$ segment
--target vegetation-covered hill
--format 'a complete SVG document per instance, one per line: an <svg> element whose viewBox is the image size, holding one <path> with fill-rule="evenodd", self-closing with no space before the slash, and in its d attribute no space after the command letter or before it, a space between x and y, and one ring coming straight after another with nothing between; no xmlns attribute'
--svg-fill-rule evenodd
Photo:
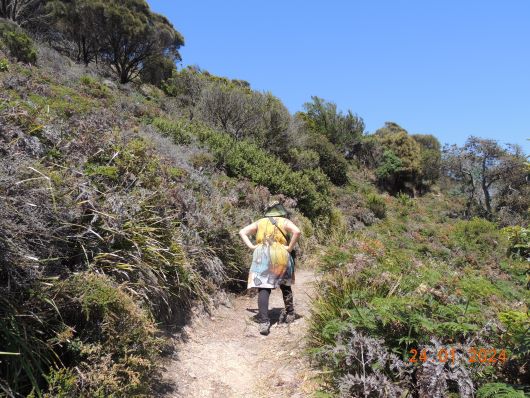
<svg viewBox="0 0 530 398"><path fill-rule="evenodd" d="M8 396L87 397L150 396L160 357L172 349L164 331L185 324L193 305L213 308L217 290L243 291L250 257L236 231L260 214L272 194L283 200L302 230L300 263L315 263L323 274L313 312L310 338L315 365L325 369L322 396L443 396L518 397L529 384L528 290L530 174L525 156L518 147L502 147L494 141L471 137L465 146L444 148L433 135L411 134L391 121L373 134L366 134L362 118L351 112L341 113L334 104L314 96L300 113L292 116L273 94L254 91L247 82L214 76L198 68L174 69L183 38L164 17L151 12L145 1L0 1L0 39L0 394ZM456 360L423 362L422 350L428 346L435 355L445 348ZM468 363L475 347L477 363ZM483 348L496 348L498 353L482 352ZM416 348L417 362L408 362Z"/></svg>

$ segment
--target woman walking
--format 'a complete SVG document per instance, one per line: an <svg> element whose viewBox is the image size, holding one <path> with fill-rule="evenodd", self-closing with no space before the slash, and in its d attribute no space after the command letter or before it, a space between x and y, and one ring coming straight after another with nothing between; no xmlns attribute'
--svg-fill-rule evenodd
<svg viewBox="0 0 530 398"><path fill-rule="evenodd" d="M280 202L276 201L269 203L264 217L241 229L239 233L244 242L250 249L254 250L251 268L249 274L247 288L258 288L258 312L259 330L262 335L268 335L270 327L270 320L268 314L269 299L271 290L280 287L283 297L285 308L279 320L289 323L295 319L293 297L291 286L294 282L294 260L292 251L301 234L299 228L287 218L288 213ZM249 235L256 235L256 245L249 240Z"/></svg>

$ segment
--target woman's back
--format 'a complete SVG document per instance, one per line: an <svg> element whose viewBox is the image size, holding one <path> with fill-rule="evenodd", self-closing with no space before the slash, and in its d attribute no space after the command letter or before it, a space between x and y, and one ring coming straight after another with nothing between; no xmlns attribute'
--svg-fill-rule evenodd
<svg viewBox="0 0 530 398"><path fill-rule="evenodd" d="M272 217L275 221L278 227L275 227L269 218L265 217L258 220L258 228L256 234L256 244L262 244L267 242L270 244L277 242L283 245L287 245L287 238L286 240L287 233L284 227L287 220L282 217Z"/></svg>

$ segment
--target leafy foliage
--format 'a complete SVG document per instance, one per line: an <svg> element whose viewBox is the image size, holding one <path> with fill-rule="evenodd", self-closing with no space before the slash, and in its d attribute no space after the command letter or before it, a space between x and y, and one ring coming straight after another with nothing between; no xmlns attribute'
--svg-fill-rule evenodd
<svg viewBox="0 0 530 398"><path fill-rule="evenodd" d="M525 259L530 259L530 229L519 226L505 227L503 231L508 237L510 243L510 247L509 249L511 254L519 257Z"/></svg>
<svg viewBox="0 0 530 398"><path fill-rule="evenodd" d="M439 179L441 172L441 145L437 138L432 135L420 134L415 134L411 137L420 144L420 172L417 178L418 178L417 184L420 189L425 190L433 186Z"/></svg>
<svg viewBox="0 0 530 398"><path fill-rule="evenodd" d="M524 303L528 298L528 293L517 272L525 267L520 261L506 256L507 243L496 224L483 219L449 221L437 215L450 203L443 203L433 195L414 199L414 212L407 212L408 217L403 217L403 207L409 207L407 195L388 201L385 219L342 240L339 247L325 249L321 261L323 274L319 286L319 296L315 299L310 328L312 352L326 372L324 378L328 391L344 396L387 396L394 389L407 389L412 396L445 396L450 393L471 397L474 390L487 381L508 381L514 384L521 384L527 375L528 352L520 347L528 347L528 319ZM451 346L465 353L473 346L506 347L509 360L493 368L481 364L478 368L461 361L455 366L420 362L414 367L408 361L410 348L436 350ZM388 353L396 355L402 362L393 369L374 363L359 369L363 361L357 360L360 348L368 349L369 339L363 340L362 346L356 343L346 344L343 337L357 332L379 340L381 347L387 354L379 354L378 358L387 358ZM372 376L380 371L385 376Z"/></svg>
<svg viewBox="0 0 530 398"><path fill-rule="evenodd" d="M516 390L512 387L503 383L488 383L481 387L477 392L477 398L522 398L526 396L524 392Z"/></svg>
<svg viewBox="0 0 530 398"><path fill-rule="evenodd" d="M0 49L4 46L11 56L20 62L29 63L36 63L37 59L37 52L33 40L21 29L15 24L5 21L0 20L0 37L1 41L0 45Z"/></svg>
<svg viewBox="0 0 530 398"><path fill-rule="evenodd" d="M250 178L254 183L265 186L274 194L281 193L297 200L298 206L302 212L312 219L329 216L330 209L329 194L329 181L323 174L316 170L294 171L286 164L279 159L267 153L255 144L248 141L238 141L229 134L216 131L206 126L197 123L189 124L180 121L180 124L170 124L174 127L181 126L174 130L177 141L181 135L191 135L197 137L214 155L218 164L225 166L229 175Z"/></svg>
<svg viewBox="0 0 530 398"><path fill-rule="evenodd" d="M9 63L7 59L0 59L0 72L4 72L9 70Z"/></svg>
<svg viewBox="0 0 530 398"><path fill-rule="evenodd" d="M106 3L95 0L82 0L70 1L56 0L47 5L50 11L54 16L57 26L76 47L75 59L88 65L97 57L107 62L113 69L119 78L121 83L127 83L143 73L144 78L150 82L159 83L165 78L171 76L173 67L168 68L168 64L180 59L179 49L184 43L184 39L164 16L152 12L145 0L133 0Z"/></svg>
<svg viewBox="0 0 530 398"><path fill-rule="evenodd" d="M491 219L497 219L505 225L512 225L524 222L528 215L529 201L528 188L528 171L526 163L526 158L519 147L510 145L503 147L495 141L471 136L463 147L459 147L455 145L445 147L443 156L444 172L459 188L467 199L465 216L470 217L477 215Z"/></svg>
<svg viewBox="0 0 530 398"><path fill-rule="evenodd" d="M339 153L336 148L325 136L317 135L312 135L308 140L307 146L309 150L318 154L318 164L323 172L327 175L332 183L336 185L345 185L348 181L347 173L348 171L348 164L344 156Z"/></svg>
<svg viewBox="0 0 530 398"><path fill-rule="evenodd" d="M354 154L364 132L365 125L363 120L357 115L353 114L350 110L345 114L337 110L336 104L324 100L316 96L311 97L312 102L308 102L304 104L309 129L314 132L325 136L338 150L342 155L351 158Z"/></svg>
<svg viewBox="0 0 530 398"><path fill-rule="evenodd" d="M368 195L367 200L367 206L375 215L377 217L381 219L385 217L386 213L386 204L384 200L381 196L372 193Z"/></svg>
<svg viewBox="0 0 530 398"><path fill-rule="evenodd" d="M403 129L395 123L387 122L384 127L376 131L374 135L376 139L386 150L383 154L382 162L378 169L378 175L382 184L392 192L397 192L406 190L413 191L416 186L417 177L421 171L421 148L419 143Z"/></svg>

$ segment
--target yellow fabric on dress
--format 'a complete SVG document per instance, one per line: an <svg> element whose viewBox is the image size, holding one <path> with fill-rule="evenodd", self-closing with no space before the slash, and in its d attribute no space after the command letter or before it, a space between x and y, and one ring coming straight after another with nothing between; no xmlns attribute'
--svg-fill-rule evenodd
<svg viewBox="0 0 530 398"><path fill-rule="evenodd" d="M249 274L247 288L255 287L275 288L282 284L289 285L294 282L294 262L290 254L285 247L288 243L280 230L280 227L287 236L289 234L285 231L284 226L287 220L281 217L274 217L278 226L276 228L267 217L258 220L258 226L256 234L256 242L257 246L253 253L253 259Z"/></svg>
<svg viewBox="0 0 530 398"><path fill-rule="evenodd" d="M258 221L258 227L256 235L256 244L263 243L264 240L272 238L273 241L286 245L287 241L278 228L282 228L282 229L287 236L284 226L286 219L279 217L275 218L278 227L276 227L272 224L268 218L263 218Z"/></svg>

